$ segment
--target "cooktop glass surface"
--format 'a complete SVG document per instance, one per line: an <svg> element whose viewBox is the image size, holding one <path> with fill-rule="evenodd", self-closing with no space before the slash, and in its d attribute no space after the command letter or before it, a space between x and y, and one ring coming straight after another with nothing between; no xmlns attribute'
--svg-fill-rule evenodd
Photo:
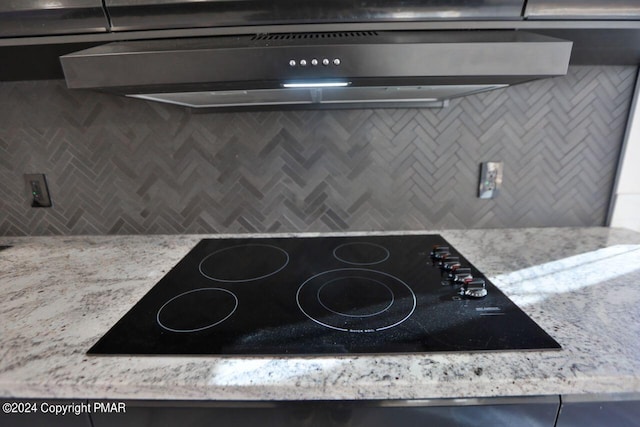
<svg viewBox="0 0 640 427"><path fill-rule="evenodd" d="M560 345L545 332L439 235L399 236L205 239L201 241L89 350L89 354L194 355L284 355L364 353L396 353L560 349Z"/></svg>

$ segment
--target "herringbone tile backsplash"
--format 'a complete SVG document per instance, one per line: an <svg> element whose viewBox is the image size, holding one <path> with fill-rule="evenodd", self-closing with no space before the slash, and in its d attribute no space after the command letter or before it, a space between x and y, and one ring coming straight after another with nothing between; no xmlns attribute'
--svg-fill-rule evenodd
<svg viewBox="0 0 640 427"><path fill-rule="evenodd" d="M456 100L445 109L370 109L366 110L193 114L178 108L85 91L69 91L61 81L0 83L0 235L302 231L603 225L631 99L636 67L571 67L568 76L540 81ZM476 195L480 161L504 161L503 192L495 200L479 200ZM46 173L54 205L49 209L30 209L23 173Z"/></svg>

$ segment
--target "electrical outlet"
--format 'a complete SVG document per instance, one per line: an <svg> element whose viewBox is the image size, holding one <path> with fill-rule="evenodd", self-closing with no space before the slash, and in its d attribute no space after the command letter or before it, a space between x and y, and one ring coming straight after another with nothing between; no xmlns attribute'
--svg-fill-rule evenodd
<svg viewBox="0 0 640 427"><path fill-rule="evenodd" d="M24 178L26 182L30 197L32 207L51 207L52 204L45 176L44 174L25 174Z"/></svg>
<svg viewBox="0 0 640 427"><path fill-rule="evenodd" d="M495 198L497 195L502 182L502 176L503 166L502 162L483 162L481 165L481 169L479 187L478 197L482 199L488 199Z"/></svg>

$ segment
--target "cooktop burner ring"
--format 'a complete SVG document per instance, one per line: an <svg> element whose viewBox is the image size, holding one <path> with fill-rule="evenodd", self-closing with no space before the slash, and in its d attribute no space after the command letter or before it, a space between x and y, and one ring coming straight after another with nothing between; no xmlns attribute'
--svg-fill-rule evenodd
<svg viewBox="0 0 640 427"><path fill-rule="evenodd" d="M379 264L387 260L390 256L389 250L382 246L378 244L367 242L349 242L340 245L333 249L333 256L338 260L347 264L362 266L372 265ZM353 248L355 246L374 248L376 250L383 250L381 256L375 257L370 260L365 261L359 260L352 260L346 259L345 255L340 256L338 253L341 249L349 248L349 247Z"/></svg>
<svg viewBox="0 0 640 427"><path fill-rule="evenodd" d="M240 283L261 280L276 274L283 270L289 264L290 258L288 252L276 246L267 244L255 243L236 245L220 249L204 257L200 262L198 266L199 272L205 277L211 280L224 283ZM275 266L266 265L262 266L249 266L253 268L244 268L242 272L254 271L254 275L247 277L231 277L236 271L227 271L228 277L217 277L207 270L207 263L217 257L222 258L220 265L227 268L232 267L238 264L223 258L233 256L235 251L239 257L248 250L256 251L255 256L261 263L277 262Z"/></svg>
<svg viewBox="0 0 640 427"><path fill-rule="evenodd" d="M387 273L375 270L360 268L345 268L331 270L319 273L311 277L301 284L296 293L296 303L303 314L312 321L324 327L342 332L359 333L370 333L390 329L399 325L408 319L415 311L417 304L417 298L410 286L397 277ZM383 283L385 288L388 288L393 296L393 301L382 310L378 310L372 315L345 315L345 313L330 309L317 296L321 288L332 282L349 279L362 279L376 283Z"/></svg>
<svg viewBox="0 0 640 427"><path fill-rule="evenodd" d="M374 279L366 278L364 279L372 281L379 284L388 290L390 294L390 301L388 305L380 310L373 313L360 315L344 313L333 309L327 306L322 300L320 296L321 292L326 286L339 280L361 278L357 276L348 276L346 277L339 277L326 282L319 288L316 294L318 301L325 309L341 316L362 318L375 316L383 313L391 307L395 301L395 296L392 290L386 285L382 282Z"/></svg>
<svg viewBox="0 0 640 427"><path fill-rule="evenodd" d="M222 323L234 314L238 306L238 299L234 293L228 290L221 288L197 288L199 289L190 290L177 295L170 299L161 306L156 315L156 321L160 327L171 332L186 333L196 332L211 328ZM173 328L164 324L161 318L162 311L173 302L190 294L204 291L210 291L219 292L221 291L229 295L233 298L233 307L229 313L221 319L197 328L185 329L187 328Z"/></svg>

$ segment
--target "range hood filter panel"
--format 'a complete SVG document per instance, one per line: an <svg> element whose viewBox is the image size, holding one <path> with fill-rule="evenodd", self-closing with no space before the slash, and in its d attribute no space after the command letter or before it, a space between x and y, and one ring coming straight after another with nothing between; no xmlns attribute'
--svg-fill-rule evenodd
<svg viewBox="0 0 640 427"><path fill-rule="evenodd" d="M371 103L383 106L389 104L398 105L404 103L419 103L425 106L443 106L442 102L449 99L495 89L506 87L508 85L442 85L440 86L389 87L355 87L333 88L315 88L307 89L297 88L250 90L185 92L138 94L128 94L127 96L140 99L177 105L192 108L205 108L286 105L339 104L345 105L365 103Z"/></svg>

